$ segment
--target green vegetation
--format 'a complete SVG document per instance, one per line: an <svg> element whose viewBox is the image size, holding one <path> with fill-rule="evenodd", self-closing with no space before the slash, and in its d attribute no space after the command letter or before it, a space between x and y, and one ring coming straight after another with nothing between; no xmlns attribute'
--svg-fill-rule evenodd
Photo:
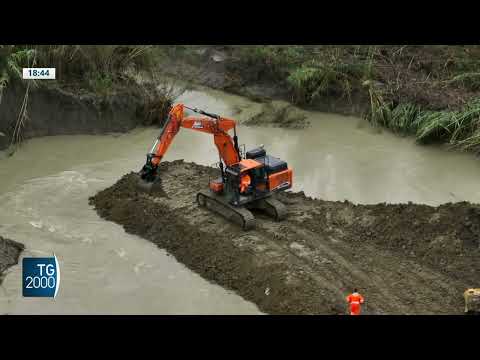
<svg viewBox="0 0 480 360"><path fill-rule="evenodd" d="M0 103L1 101L3 92L11 82L22 78L22 68L31 65L33 66L35 57L35 52L31 49L18 49L13 46L4 45L0 45Z"/></svg>
<svg viewBox="0 0 480 360"><path fill-rule="evenodd" d="M370 90L372 102L371 110L367 118L372 124L383 126L390 129L395 132L404 135L413 135L419 143L424 144L434 142L446 143L458 149L480 153L480 98L475 97L471 100L463 107L457 110L441 110L437 111L425 110L414 104L400 104L394 107L390 104L383 103L381 96Z"/></svg>
<svg viewBox="0 0 480 360"><path fill-rule="evenodd" d="M226 78L235 80L239 86L261 83L269 83L276 88L285 89L290 100L297 105L307 106L341 100L347 107L365 109L363 116L375 125L386 127L399 134L415 136L419 143L444 142L461 149L480 152L479 108L480 98L480 46L405 46L312 45L308 46L284 45L243 46L239 45L197 46L180 45L168 46L126 45L0 45L0 102L2 91L12 82L21 80L21 67L57 67L57 77L55 85L77 91L85 91L107 96L120 88L128 88L139 83L133 80L140 74L148 73L150 80L167 58L174 62L179 59L202 66L202 53L207 49L221 50L227 53L228 59L225 63ZM151 120L156 119L155 111L164 111L178 94L171 88L153 90L144 91L149 103L145 110ZM19 112L18 130L27 116L28 93L31 86L39 86L40 82L29 81L25 95L27 101Z"/></svg>
<svg viewBox="0 0 480 360"><path fill-rule="evenodd" d="M19 81L22 77L22 67L33 67L36 63L35 51L27 48L14 48L16 46L0 45L0 101L1 103L3 93L10 83L14 81ZM37 86L36 81L32 81L27 84L24 97L16 120L13 129L11 137L11 144L18 144L23 140L22 131L24 124L28 117L27 106L31 86Z"/></svg>
<svg viewBox="0 0 480 360"><path fill-rule="evenodd" d="M230 67L234 72L247 68L249 73L247 76L253 79L269 79L284 85L289 89L292 101L296 104L303 105L311 104L325 96L339 96L350 101L352 92L361 87L361 83L370 77L372 69L372 55L375 47L349 46L267 46L232 46L230 50L237 63Z"/></svg>
<svg viewBox="0 0 480 360"><path fill-rule="evenodd" d="M38 67L56 67L58 82L66 84L75 84L75 86L96 92L106 93L116 85L125 83L131 80L130 74L142 71L151 71L156 63L156 50L153 46L135 45L42 45L34 48L38 57Z"/></svg>
<svg viewBox="0 0 480 360"><path fill-rule="evenodd" d="M4 89L9 82L22 79L22 67L56 67L57 85L97 92L107 93L117 85L132 81L132 75L141 72L154 72L164 54L161 48L149 45L0 45L0 89Z"/></svg>
<svg viewBox="0 0 480 360"><path fill-rule="evenodd" d="M7 88L15 82L22 85L25 89L24 98L18 113L18 117L12 126L11 141L12 145L20 143L23 139L21 134L25 123L28 119L28 108L30 91L32 87L48 86L63 88L75 93L91 92L102 98L114 94L119 90L135 91L144 96L144 111L148 113L149 121L164 117L165 113L177 94L171 89L167 87L154 88L151 84L141 84L137 81L139 74L146 74L148 79L154 79L155 71L165 54L165 48L148 45L0 45L0 103L2 99L2 95ZM56 80L42 81L22 80L22 71L23 67L41 67L56 68Z"/></svg>
<svg viewBox="0 0 480 360"><path fill-rule="evenodd" d="M311 103L323 95L336 95L350 99L352 90L352 82L356 81L342 64L318 63L312 60L311 64L302 66L293 70L287 78L287 81L291 89L293 102L298 104Z"/></svg>
<svg viewBox="0 0 480 360"><path fill-rule="evenodd" d="M479 91L480 89L480 72L466 72L468 73L463 73L455 76L450 80L446 81L449 83L454 84L458 84L470 90L475 91Z"/></svg>
<svg viewBox="0 0 480 360"><path fill-rule="evenodd" d="M426 81L435 86L462 87L471 90L478 90L480 86L480 46L357 46L353 45L333 46L312 45L308 46L288 46L267 45L263 46L225 46L239 65L243 66L232 67L233 71L248 68L248 77L268 76L273 80L289 84L293 92L301 91L306 97L301 96L295 101L307 103L315 98L314 93L326 93L326 87L342 90L347 94L353 89L360 90L361 84L366 80L380 81L393 90L406 85L407 80L413 80L417 83ZM351 86L345 85L347 79Z"/></svg>
<svg viewBox="0 0 480 360"><path fill-rule="evenodd" d="M464 150L480 152L480 46L319 46L236 46L224 47L231 53L235 63L230 69L238 74L247 69L249 74L243 78L269 80L289 89L291 101L300 105L309 105L321 102L329 102L333 98L366 103L368 109L364 115L372 124L386 127L399 134L415 136L419 143L442 142Z"/></svg>

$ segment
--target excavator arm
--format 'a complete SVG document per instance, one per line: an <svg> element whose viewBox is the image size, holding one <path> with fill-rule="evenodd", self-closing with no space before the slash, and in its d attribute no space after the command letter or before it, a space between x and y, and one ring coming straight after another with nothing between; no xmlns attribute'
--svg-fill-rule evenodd
<svg viewBox="0 0 480 360"><path fill-rule="evenodd" d="M146 163L140 172L141 178L148 182L154 182L156 175L158 166L181 127L190 129L214 135L214 142L218 150L221 160L228 166L240 162L240 155L236 133L236 124L234 120L207 113L201 110L195 109L190 109L196 112L207 116L202 117L190 116L184 118L184 108L188 108L182 104L176 104L170 110L167 121L147 157ZM233 128L234 132L233 139L227 132Z"/></svg>

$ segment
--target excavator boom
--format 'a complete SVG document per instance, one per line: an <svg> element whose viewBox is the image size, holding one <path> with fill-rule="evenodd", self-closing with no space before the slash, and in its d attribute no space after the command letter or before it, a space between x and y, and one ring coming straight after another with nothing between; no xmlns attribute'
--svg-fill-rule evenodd
<svg viewBox="0 0 480 360"><path fill-rule="evenodd" d="M207 113L196 109L192 110L209 115L202 117L190 116L184 117L184 110L185 106L182 104L176 104L170 111L166 122L158 138L155 142L150 152L147 156L147 161L140 173L142 179L148 182L154 182L158 166L179 131L182 127L214 135L214 142L218 150L220 158L227 167L240 161L240 156L236 131L236 124L234 120ZM232 129L234 130L234 135L233 139L227 132Z"/></svg>

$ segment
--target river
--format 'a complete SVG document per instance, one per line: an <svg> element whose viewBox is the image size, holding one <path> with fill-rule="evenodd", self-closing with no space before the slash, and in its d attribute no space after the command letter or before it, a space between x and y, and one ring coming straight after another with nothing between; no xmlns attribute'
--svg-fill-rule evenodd
<svg viewBox="0 0 480 360"><path fill-rule="evenodd" d="M232 292L209 282L189 270L164 251L136 236L126 233L121 226L101 219L88 203L88 198L116 181L126 172L139 170L145 159L145 155L160 130L153 128L142 128L125 134L94 136L61 136L38 138L26 141L14 155L0 159L0 234L26 244L23 256L49 256L55 253L60 261L61 283L57 298L23 298L21 294L21 263L9 269L0 291L0 314L259 314L258 308ZM245 143L247 150L263 143L268 153L286 160L294 170L294 191L302 190L308 195L324 199L368 204L382 202L396 203L409 201L434 205L446 202L463 201L480 202L480 163L473 155L448 151L440 147L415 145L414 139L398 137L386 131L380 132L357 118L337 115L309 112L310 128L300 130L238 126L239 143ZM203 89L186 92L178 101L219 114L244 119L259 109L260 105L238 96ZM219 160L212 138L205 134L183 129L178 135L164 160L184 159L209 166Z"/></svg>

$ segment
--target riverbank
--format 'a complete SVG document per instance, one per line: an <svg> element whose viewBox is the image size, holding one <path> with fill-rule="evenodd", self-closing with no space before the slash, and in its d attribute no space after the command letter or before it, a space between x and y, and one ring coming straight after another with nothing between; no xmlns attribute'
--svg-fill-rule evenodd
<svg viewBox="0 0 480 360"><path fill-rule="evenodd" d="M4 92L2 101L0 105L0 150L4 150L26 139L42 136L83 134L100 134L122 132L126 132L138 126L160 125L166 116L171 100L164 98L163 94L151 83L138 84L133 82L115 85L108 94L101 94L62 87L55 85L28 89L28 103L25 116L19 116L27 89L24 83L12 83Z"/></svg>
<svg viewBox="0 0 480 360"><path fill-rule="evenodd" d="M223 219L197 206L194 200L196 193L216 171L211 168L181 161L161 163L163 193L154 196L138 193L135 187L136 176L132 173L125 176L112 186L100 192L90 200L101 217L123 225L126 231L143 237L168 251L189 268L209 280L234 291L256 304L261 310L271 314L344 314L344 295L354 287L359 287L368 297L368 314L461 314L463 307L463 290L476 284L480 275L478 234L480 234L479 206L465 202L442 205L438 207L410 204L355 205L349 202L334 202L308 198L302 193L284 193L278 198L288 206L289 216L284 222L277 223L260 214L256 214L258 221L256 230L245 232Z"/></svg>
<svg viewBox="0 0 480 360"><path fill-rule="evenodd" d="M156 74L161 73L185 81L240 95L264 104L262 113L246 122L250 126L270 126L288 128L304 128L309 126L297 108L364 117L374 125L385 127L402 136L414 136L420 144L436 142L445 143L459 149L478 153L480 149L480 76L479 70L480 46L370 46L274 45L254 46L220 45L133 46L109 45L101 46L73 45L37 46L1 45L0 50L0 90L6 94L5 100L13 105L0 106L0 114L7 110L4 116L0 115L0 149L29 137L50 134L94 133L126 131L144 122L141 118L150 116L153 109L158 110L162 120L173 97L163 105L158 100L158 92L151 87L144 91L138 89L138 83L134 79L136 74L155 80ZM30 93L17 91L13 83L19 80L21 66L32 63L57 67L57 79L50 84L59 91L45 90L44 82L31 83ZM50 113L40 105L30 106L29 102L35 102L34 98L51 109ZM67 125L55 120L55 113L65 116ZM154 96L147 106L142 98ZM35 118L43 113L48 114L35 123ZM75 113L89 113L85 118ZM41 84L41 89L34 89Z"/></svg>
<svg viewBox="0 0 480 360"><path fill-rule="evenodd" d="M171 76L176 76L209 87L245 96L255 101L275 104L276 100L286 101L306 109L364 117L373 124L387 128L400 135L414 136L420 144L436 142L445 143L459 149L478 153L480 149L480 107L477 100L480 96L479 46L297 46L243 46L223 45L219 46L175 46L164 49L168 56L163 61L162 69ZM279 127L304 127L309 125L293 118L284 122L283 111L267 112L263 123L261 117L252 121L251 125L271 125ZM272 116L280 120L271 122Z"/></svg>
<svg viewBox="0 0 480 360"><path fill-rule="evenodd" d="M160 125L163 121L175 95L168 86L159 86L152 75L149 81L138 81L135 77L139 70L150 72L156 67L154 48L147 46L125 46L107 45L103 46L71 45L0 45L0 152L7 149L6 154L11 155L24 140L44 136L84 134L98 134L126 132L138 126ZM52 80L22 80L22 68L35 66L56 67L56 78ZM23 245L2 239L6 253L0 260L0 273L8 266L16 262L14 249L23 249Z"/></svg>
<svg viewBox="0 0 480 360"><path fill-rule="evenodd" d="M397 46L393 45L377 46L333 45L328 46L316 45L307 46L295 45L255 45L186 46L172 46L164 50L168 55L170 62L165 61L165 70L172 74L179 74L204 85L226 91L241 92L241 95L266 99L280 98L291 101L297 105L310 106L321 111L323 107L334 101L343 102L346 110L356 115L362 115L355 107L356 102L368 106L370 98L366 81L378 89L385 89L385 100L395 104L406 103L413 103L427 110L459 109L471 99L478 97L480 89L480 76L478 72L478 57L480 53L480 46Z"/></svg>
<svg viewBox="0 0 480 360"><path fill-rule="evenodd" d="M175 96L171 88L164 84L160 86L154 73L158 63L156 48L149 46L110 45L0 45L0 151L20 143L25 139L40 136L75 134L99 134L111 132L126 132L140 125L152 125L162 123ZM56 78L52 80L22 80L22 67L33 66L56 67ZM147 81L139 81L137 76L140 71L150 74Z"/></svg>
<svg viewBox="0 0 480 360"><path fill-rule="evenodd" d="M17 264L20 254L24 249L24 245L15 241L0 236L0 285L1 285L5 271L10 267Z"/></svg>

